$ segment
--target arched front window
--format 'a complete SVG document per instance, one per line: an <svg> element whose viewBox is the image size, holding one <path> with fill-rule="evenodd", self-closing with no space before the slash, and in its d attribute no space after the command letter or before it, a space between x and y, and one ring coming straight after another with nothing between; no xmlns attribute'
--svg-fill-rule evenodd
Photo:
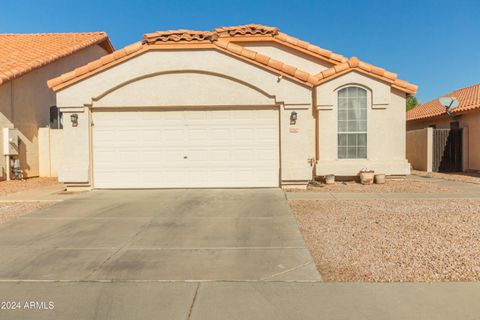
<svg viewBox="0 0 480 320"><path fill-rule="evenodd" d="M367 159L367 90L354 86L342 89L338 91L338 159Z"/></svg>

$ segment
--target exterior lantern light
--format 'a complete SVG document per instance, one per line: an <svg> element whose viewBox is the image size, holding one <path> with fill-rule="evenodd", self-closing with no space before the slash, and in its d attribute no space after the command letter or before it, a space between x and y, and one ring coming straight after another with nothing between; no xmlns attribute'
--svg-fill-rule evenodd
<svg viewBox="0 0 480 320"><path fill-rule="evenodd" d="M295 125L297 120L297 113L296 111L292 111L290 115L290 123L291 125Z"/></svg>
<svg viewBox="0 0 480 320"><path fill-rule="evenodd" d="M78 125L78 114L73 114L70 116L71 124L72 122L72 127L77 127Z"/></svg>

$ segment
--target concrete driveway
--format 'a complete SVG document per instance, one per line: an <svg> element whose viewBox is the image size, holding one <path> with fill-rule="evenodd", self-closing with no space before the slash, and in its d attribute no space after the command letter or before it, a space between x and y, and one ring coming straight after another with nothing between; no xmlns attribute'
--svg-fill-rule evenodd
<svg viewBox="0 0 480 320"><path fill-rule="evenodd" d="M321 281L285 200L284 194L279 190L165 190L161 191L97 191L79 196L0 226L0 319L167 319L171 320L234 319L316 320L321 319L477 319L480 312L480 283L450 283L428 284L402 283L326 283ZM18 307L13 310L11 301Z"/></svg>
<svg viewBox="0 0 480 320"><path fill-rule="evenodd" d="M275 189L256 189L252 190L140 190L96 191L82 195L0 226L0 280L54 280L58 281L137 280L199 281L208 280L262 280L267 281L290 280L321 280L281 190Z"/></svg>

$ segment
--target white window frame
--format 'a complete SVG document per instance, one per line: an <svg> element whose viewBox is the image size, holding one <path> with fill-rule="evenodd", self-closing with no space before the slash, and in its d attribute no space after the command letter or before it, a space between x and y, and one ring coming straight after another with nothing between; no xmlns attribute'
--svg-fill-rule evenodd
<svg viewBox="0 0 480 320"><path fill-rule="evenodd" d="M337 133L336 137L337 141L337 160L368 160L368 121L369 99L369 90L361 86L357 85L347 85L343 86L336 91L336 101L337 109L336 111ZM365 121L365 131L349 131L348 127L341 131L340 128L340 93L344 90L348 90L348 88L356 88L357 90L361 90L365 92L365 108L360 109L364 109L365 115L364 119L355 119L357 123L361 121ZM348 149L350 145L348 143L348 135L356 135L356 143L350 147L356 147L356 155L353 157L348 155ZM345 145L340 145L340 135L346 135L347 140ZM358 141L359 135L364 135L365 141L363 145L358 145ZM358 153L359 152L358 148L362 148L362 146L365 150L364 154L359 156ZM340 152L340 148L345 148L345 156L341 156ZM346 121L348 125L348 101L347 106L346 112L347 116L345 121Z"/></svg>

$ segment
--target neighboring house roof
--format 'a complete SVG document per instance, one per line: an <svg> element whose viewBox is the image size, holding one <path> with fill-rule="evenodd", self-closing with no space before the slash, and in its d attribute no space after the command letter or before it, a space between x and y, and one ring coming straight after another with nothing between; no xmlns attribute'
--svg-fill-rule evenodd
<svg viewBox="0 0 480 320"><path fill-rule="evenodd" d="M108 52L113 52L114 49L108 38L107 34L103 32L92 32L88 33L61 33L39 34L0 34L0 85L5 82L21 76L33 70L41 67L63 57L67 56L87 47L97 44L101 46Z"/></svg>
<svg viewBox="0 0 480 320"><path fill-rule="evenodd" d="M457 90L446 95L448 97L457 97L460 105L451 111L452 114L458 114L476 109L480 109L480 83L475 85ZM431 118L443 115L446 113L445 108L440 104L439 99L436 99L411 109L407 112L406 117L407 121L411 121Z"/></svg>
<svg viewBox="0 0 480 320"><path fill-rule="evenodd" d="M217 28L212 31L176 30L162 31L145 34L142 42L135 43L63 75L48 81L48 85L56 91L112 66L131 58L148 50L212 48L240 58L287 77L293 80L312 87L325 82L347 72L355 70L376 77L409 94L415 94L417 87L401 80L396 79L396 75L358 60L357 58L347 59L342 56L279 32L277 28L253 24L249 25ZM300 51L314 55L325 61L329 61L334 66L317 75L313 75L300 69L241 46L241 41L272 41L285 44Z"/></svg>

